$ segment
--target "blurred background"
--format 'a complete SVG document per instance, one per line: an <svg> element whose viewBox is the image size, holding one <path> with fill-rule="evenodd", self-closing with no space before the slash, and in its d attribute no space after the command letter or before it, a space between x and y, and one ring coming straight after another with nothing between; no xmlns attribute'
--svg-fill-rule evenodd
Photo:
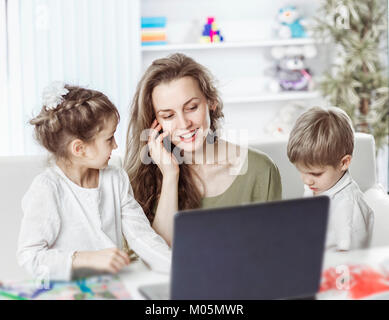
<svg viewBox="0 0 389 320"><path fill-rule="evenodd" d="M216 78L224 103L224 130L248 130L249 141L278 139L287 136L298 115L309 107L335 105L345 109L353 120L356 130L373 134L376 138L378 171L381 184L388 190L388 65L387 0L322 0L318 1L300 0L289 1L177 0L0 0L0 156L31 155L44 153L34 140L32 129L27 122L41 110L41 91L52 81L62 81L99 90L106 94L119 109L122 119L117 131L118 153L123 153L131 100L140 77L153 60L177 52L185 53L209 68Z"/></svg>

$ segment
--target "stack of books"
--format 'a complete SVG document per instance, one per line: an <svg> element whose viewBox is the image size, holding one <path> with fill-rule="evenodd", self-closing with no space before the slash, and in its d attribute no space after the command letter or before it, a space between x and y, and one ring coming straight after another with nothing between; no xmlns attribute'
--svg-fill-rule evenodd
<svg viewBox="0 0 389 320"><path fill-rule="evenodd" d="M141 22L141 27L142 29L141 34L141 38L142 46L155 45L167 45L166 26L166 17L142 17Z"/></svg>

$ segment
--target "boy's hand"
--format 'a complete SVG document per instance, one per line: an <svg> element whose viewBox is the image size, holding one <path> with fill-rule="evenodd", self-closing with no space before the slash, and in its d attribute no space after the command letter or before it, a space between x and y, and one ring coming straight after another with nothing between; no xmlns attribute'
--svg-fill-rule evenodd
<svg viewBox="0 0 389 320"><path fill-rule="evenodd" d="M118 273L121 269L130 264L130 259L126 253L116 248L106 249L97 251L85 252L76 252L73 262L73 269L88 268L94 269L99 271L108 272L114 274Z"/></svg>

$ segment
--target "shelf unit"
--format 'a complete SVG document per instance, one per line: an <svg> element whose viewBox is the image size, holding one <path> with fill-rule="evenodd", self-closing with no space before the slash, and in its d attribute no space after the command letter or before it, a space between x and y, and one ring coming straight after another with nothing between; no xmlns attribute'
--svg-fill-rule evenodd
<svg viewBox="0 0 389 320"><path fill-rule="evenodd" d="M194 43L174 44L142 46L142 52L156 52L169 51L192 50L202 50L225 49L230 49L259 48L263 47L286 46L298 46L305 45L318 44L318 42L311 38L303 38L299 39L289 39L252 41L238 42L228 42L208 44Z"/></svg>
<svg viewBox="0 0 389 320"><path fill-rule="evenodd" d="M228 42L208 44L193 43L171 44L163 45L141 46L142 56L153 54L158 54L165 55L169 53L178 52L190 53L197 52L208 52L211 56L213 53L208 51L214 50L217 52L224 50L254 49L269 48L277 46L289 46L316 45L323 44L312 38L302 38L300 39L284 39L266 40L237 42ZM256 103L282 101L289 101L318 99L321 97L319 91L299 91L297 92L283 92L270 94L263 92L259 92L255 94L247 94L243 93L235 96L224 95L223 100L225 104L252 103Z"/></svg>
<svg viewBox="0 0 389 320"><path fill-rule="evenodd" d="M265 135L264 128L278 115L282 108L291 105L309 106L322 104L323 99L319 91L303 91L271 93L268 82L273 78L265 71L275 67L276 62L271 58L271 48L277 46L292 46L315 45L319 50L318 57L306 62L316 77L328 68L327 52L331 49L328 44L321 43L311 38L287 39L276 39L271 37L271 25L279 8L285 5L283 0L275 0L268 2L253 0L246 0L243 5L235 1L217 0L199 0L195 2L188 0L165 0L163 6L159 0L137 0L139 4L139 11L141 16L167 16L167 29L168 45L152 45L142 46L139 38L138 50L141 73L156 59L164 57L175 52L180 52L188 55L207 67L216 78L224 104L225 128L249 130L249 136L257 138ZM215 16L216 21L226 40L222 43L205 44L196 42L207 16ZM304 10L307 16L315 15L318 4L307 0L295 0L295 4Z"/></svg>
<svg viewBox="0 0 389 320"><path fill-rule="evenodd" d="M316 91L302 91L300 92L282 92L274 94L263 94L255 96L248 96L224 97L223 99L224 103L229 104L247 103L266 102L277 101L302 100L306 100L317 99L321 97L320 92Z"/></svg>

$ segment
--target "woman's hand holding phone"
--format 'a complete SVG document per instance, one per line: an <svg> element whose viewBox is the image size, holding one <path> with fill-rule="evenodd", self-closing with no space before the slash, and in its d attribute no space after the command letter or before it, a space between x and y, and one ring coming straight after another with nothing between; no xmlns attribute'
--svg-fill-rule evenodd
<svg viewBox="0 0 389 320"><path fill-rule="evenodd" d="M148 143L149 151L150 155L153 160L158 166L162 173L164 177L178 177L179 173L179 166L177 160L174 155L165 149L163 142L164 139L170 135L168 131L159 134L162 129L162 127L156 119L151 126L151 132L149 136Z"/></svg>

